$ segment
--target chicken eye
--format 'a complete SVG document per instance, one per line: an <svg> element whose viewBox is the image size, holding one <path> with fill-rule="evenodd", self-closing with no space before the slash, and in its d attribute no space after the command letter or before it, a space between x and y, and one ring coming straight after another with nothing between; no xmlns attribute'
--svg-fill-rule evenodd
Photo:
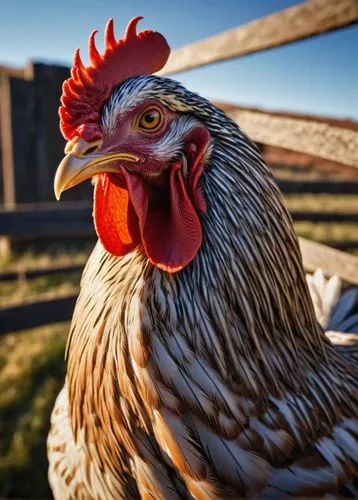
<svg viewBox="0 0 358 500"><path fill-rule="evenodd" d="M146 111L141 115L141 116L138 124L139 128L146 130L152 131L156 129L158 129L162 122L162 116L159 110L155 109L151 109Z"/></svg>

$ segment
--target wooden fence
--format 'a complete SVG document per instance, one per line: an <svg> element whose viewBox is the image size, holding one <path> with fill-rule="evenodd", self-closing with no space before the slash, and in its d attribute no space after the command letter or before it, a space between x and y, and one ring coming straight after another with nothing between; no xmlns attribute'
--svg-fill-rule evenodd
<svg viewBox="0 0 358 500"><path fill-rule="evenodd" d="M89 236L94 235L94 231L93 222L91 217L93 206L92 202L61 202L61 204L51 203L42 206L42 208L32 208L25 205L19 205L13 210L0 210L0 236L4 236L34 239L48 237L55 237L59 238ZM348 212L295 210L291 211L291 215L294 221L325 222L341 222L358 223L358 204L357 210ZM358 242L355 243L352 248L358 248Z"/></svg>
<svg viewBox="0 0 358 500"><path fill-rule="evenodd" d="M60 133L59 128L58 108L63 80L69 76L69 68L60 66L34 63L30 63L22 72L15 72L8 68L0 67L0 203L9 208L13 208L19 203L41 203L53 201L53 179L58 165L63 156L65 142ZM68 193L68 199L89 199L91 195L90 185L84 184L73 193Z"/></svg>
<svg viewBox="0 0 358 500"><path fill-rule="evenodd" d="M0 234L14 237L83 235L93 234L90 206L85 203L81 205L62 204L60 209L48 206L35 210L17 204L39 202L43 203L52 200L52 179L59 160L62 156L64 143L58 131L57 107L52 104L58 102L61 82L68 74L68 68L35 64L28 67L22 72L0 71L0 131L2 183L1 198L6 209L0 212ZM167 75L273 48L358 23L358 0L310 0L291 8L207 39L199 41L174 51L161 74ZM233 108L227 112L252 139L259 143L281 147L334 161L352 167L358 167L358 132L312 119L297 119L249 110ZM75 296L70 296L56 300L16 306L0 310L0 333L69 319L72 313ZM326 275L336 274L348 283L358 285L358 258L332 248L300 238L300 242L304 265L309 272L320 266ZM326 181L295 182L289 181L280 181L280 187L287 193L316 193L321 192L358 194L358 182L338 183ZM358 222L358 206L356 213L292 212L293 218L297 220ZM90 199L88 185L71 194L78 199ZM40 131L41 141L34 141L35 130ZM28 277L37 274L35 270L29 272ZM26 137L21 132L25 127L27 132Z"/></svg>
<svg viewBox="0 0 358 500"><path fill-rule="evenodd" d="M52 182L56 168L63 155L65 143L58 129L58 115L57 111L63 80L69 76L69 67L31 63L22 70L0 67L0 203L11 209L18 203L43 203L53 200ZM277 47L357 23L358 17L358 0L311 0L229 31L189 45L173 51L166 66L159 74L167 75ZM326 124L316 120L297 119L242 109L233 109L227 112L256 142L290 149L352 166L358 166L358 135L356 131ZM90 187L85 184L68 194L68 200L91 199Z"/></svg>

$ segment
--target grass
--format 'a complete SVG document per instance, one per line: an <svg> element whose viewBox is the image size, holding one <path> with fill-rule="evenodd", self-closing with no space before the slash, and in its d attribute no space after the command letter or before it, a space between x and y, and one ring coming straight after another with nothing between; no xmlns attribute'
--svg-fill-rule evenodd
<svg viewBox="0 0 358 500"><path fill-rule="evenodd" d="M274 165L270 164L270 169L273 174L277 179L292 180L292 181L297 180L304 181L317 180L317 181L326 179L328 180L332 180L336 179L344 181L347 180L349 181L352 177L343 173L342 170L340 173L337 171L329 173L320 171L312 165L309 168L305 167L303 168L299 166L287 168L286 164L278 164ZM356 179L355 175L353 178Z"/></svg>
<svg viewBox="0 0 358 500"><path fill-rule="evenodd" d="M51 494L47 481L46 439L49 427L50 414L56 397L63 384L65 375L64 348L69 326L67 322L26 331L9 334L0 337L0 498L50 498ZM34 279L0 283L0 307L56 296L61 296L78 291L80 273L75 272L62 275L43 276ZM78 264L84 263L93 245L85 247L61 246L57 242L40 251L34 247L0 261L0 269L4 270L21 269ZM358 196L306 195L292 195L284 197L289 210L318 210L355 211L358 207ZM295 226L299 235L319 241L332 240L358 239L358 224L352 224L296 222Z"/></svg>
<svg viewBox="0 0 358 500"><path fill-rule="evenodd" d="M55 400L64 382L65 372L64 352L69 323L61 323L21 332L12 333L0 337L0 498L52 498L47 479L46 439L49 428L50 416ZM73 272L61 275L43 276L28 280L24 279L0 283L0 307L37 300L44 298L58 297L77 292L81 273ZM52 266L61 266L84 263L91 248L63 247L51 244L45 251L37 252L35 248L28 248L25 252L9 256L0 263L0 270L14 270Z"/></svg>
<svg viewBox="0 0 358 500"><path fill-rule="evenodd" d="M46 245L45 248L33 246L26 246L24 250L17 251L13 253L0 256L0 270L10 270L14 269L19 270L31 268L40 268L54 266L81 265L86 261L94 245L90 243L84 244L63 244L54 242Z"/></svg>
<svg viewBox="0 0 358 500"><path fill-rule="evenodd" d="M358 212L358 195L337 195L321 194L317 195L309 194L303 194L301 195L285 195L285 203L289 210L294 211L322 211L345 212ZM298 235L315 241L356 241L358 240L358 223L318 223L307 221L297 221L293 224Z"/></svg>
<svg viewBox="0 0 358 500"><path fill-rule="evenodd" d="M316 241L357 241L358 239L358 225L355 223L316 223L304 221L298 221L294 223L295 229L298 235Z"/></svg>
<svg viewBox="0 0 358 500"><path fill-rule="evenodd" d="M6 335L0 339L0 420L1 424L0 459L0 498L50 498L51 494L47 481L46 437L48 432L50 415L55 399L63 384L65 372L64 353L65 341L69 327L69 323L64 323Z"/></svg>
<svg viewBox="0 0 358 500"><path fill-rule="evenodd" d="M4 306L30 302L41 299L49 299L57 297L62 297L72 293L78 293L81 272L73 272L71 273L61 274L50 276L41 276L28 280L11 281L1 283L0 294L0 307Z"/></svg>
<svg viewBox="0 0 358 500"><path fill-rule="evenodd" d="M289 210L323 211L346 212L358 212L358 195L339 195L321 194L317 195L313 194L296 194L294 195L285 195L285 202Z"/></svg>

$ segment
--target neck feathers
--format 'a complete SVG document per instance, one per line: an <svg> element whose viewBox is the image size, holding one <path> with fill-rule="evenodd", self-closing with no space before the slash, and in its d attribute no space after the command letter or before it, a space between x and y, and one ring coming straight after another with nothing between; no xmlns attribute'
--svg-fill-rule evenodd
<svg viewBox="0 0 358 500"><path fill-rule="evenodd" d="M73 390L82 392L89 379L97 377L99 385L104 377L130 377L133 371L129 358L134 356L140 365L149 354L151 336L156 335L165 338L181 334L192 351L209 359L213 367L225 378L229 372L231 378L242 381L246 392L260 394L263 388L279 390L278 381L284 379L286 383L295 387L301 383L296 371L306 370L309 359L325 360L325 337L315 317L305 280L297 239L294 233L290 217L282 203L281 196L271 176L254 148L241 147L241 133L236 136L230 131L214 144L213 152L203 175L203 186L209 209L202 217L204 232L203 244L195 260L181 272L171 275L149 265L140 248L123 258L112 257L98 244L85 270L80 297L76 307L69 343L69 374L75 382ZM134 383L128 379L125 385L130 391ZM113 373L108 374L109 365Z"/></svg>

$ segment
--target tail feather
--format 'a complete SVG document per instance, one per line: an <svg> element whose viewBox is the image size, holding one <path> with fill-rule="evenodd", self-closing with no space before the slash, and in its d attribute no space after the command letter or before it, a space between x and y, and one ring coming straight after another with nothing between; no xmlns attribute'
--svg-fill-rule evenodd
<svg viewBox="0 0 358 500"><path fill-rule="evenodd" d="M333 330L348 333L358 333L358 288L352 288L341 295L332 310L327 323L327 330Z"/></svg>
<svg viewBox="0 0 358 500"><path fill-rule="evenodd" d="M358 287L352 288L342 293L342 281L336 276L326 279L319 268L313 275L307 274L306 277L317 319L324 329L327 336L336 347L348 361L358 366Z"/></svg>
<svg viewBox="0 0 358 500"><path fill-rule="evenodd" d="M340 297L342 290L342 282L338 276L334 276L328 279L325 278L321 269L317 269L314 274L307 274L306 279L315 311L317 319L325 330L326 330L333 310Z"/></svg>

